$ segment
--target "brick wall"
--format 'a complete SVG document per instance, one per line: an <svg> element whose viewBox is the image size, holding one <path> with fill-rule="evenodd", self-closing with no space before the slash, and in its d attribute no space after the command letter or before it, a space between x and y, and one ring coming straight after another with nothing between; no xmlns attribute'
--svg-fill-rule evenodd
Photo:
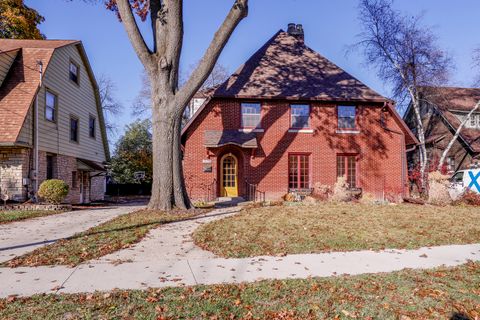
<svg viewBox="0 0 480 320"><path fill-rule="evenodd" d="M28 178L29 172L28 167L30 156L30 150L26 148L0 148L0 193L5 193L6 192L11 200L22 201L27 197L27 190L23 185L23 178Z"/></svg>
<svg viewBox="0 0 480 320"><path fill-rule="evenodd" d="M218 191L220 180L218 176L219 160L225 153L231 152L239 158L239 194L243 195L243 179L253 184L258 184L258 189L266 192L267 199L278 199L288 191L288 153L308 153L310 161L310 184L313 188L314 184L333 185L336 181L336 158L338 154L355 154L357 158L357 184L363 191L374 195L379 198L385 195L391 198L400 198L405 190L406 165L404 135L398 123L390 113L382 113L382 104L362 105L357 106L357 134L337 133L336 105L321 103L311 103L310 126L314 133L289 132L290 122L290 103L285 101L262 101L262 127L266 132L257 133L259 148L253 151L232 146L210 149L204 147L204 130L238 130L241 124L240 117L240 102L236 100L217 100L213 99L198 117L186 133L184 161L185 175L188 190L192 199L199 199L205 196L206 187L216 179ZM203 160L207 159L212 161L213 172L203 172ZM388 130L383 129L379 122L383 118Z"/></svg>

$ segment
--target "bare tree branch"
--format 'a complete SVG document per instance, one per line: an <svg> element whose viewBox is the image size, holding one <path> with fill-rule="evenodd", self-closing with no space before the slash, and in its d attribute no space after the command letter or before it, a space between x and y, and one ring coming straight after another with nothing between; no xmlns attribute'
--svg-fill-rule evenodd
<svg viewBox="0 0 480 320"><path fill-rule="evenodd" d="M152 62L150 58L151 56L151 52L148 48L142 35L139 29L131 8L130 4L128 0L116 0L116 4L118 8L118 12L121 18L126 31L132 45L136 53L140 60L146 67L151 66Z"/></svg>
<svg viewBox="0 0 480 320"><path fill-rule="evenodd" d="M228 41L231 35L240 21L248 15L248 0L236 0L230 11L222 24L215 34L213 39L196 69L195 69L187 82L179 91L176 98L177 105L186 106L187 103L204 82L214 67L224 47ZM185 107L179 112L182 113Z"/></svg>
<svg viewBox="0 0 480 320"><path fill-rule="evenodd" d="M115 97L116 85L110 78L105 75L101 75L99 78L98 83L100 97L100 101L104 115L105 119L105 124L107 131L109 135L115 135L116 133L117 127L112 119L113 118L119 115L123 107L119 101Z"/></svg>
<svg viewBox="0 0 480 320"><path fill-rule="evenodd" d="M450 57L438 47L436 38L430 29L421 26L421 16L412 17L404 15L393 9L391 0L361 0L359 17L363 30L358 36L360 40L353 47L362 49L367 64L375 66L379 77L385 82L392 86L393 97L402 101L411 101L410 105L413 110L417 135L420 142L420 150L419 157L422 186L425 186L425 174L427 158L424 127L420 112L421 104L420 89L424 86L436 86L447 82L452 65Z"/></svg>

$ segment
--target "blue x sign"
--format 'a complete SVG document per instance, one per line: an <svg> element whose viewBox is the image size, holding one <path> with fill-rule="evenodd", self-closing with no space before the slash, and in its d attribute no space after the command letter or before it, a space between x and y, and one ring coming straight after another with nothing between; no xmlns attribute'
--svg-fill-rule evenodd
<svg viewBox="0 0 480 320"><path fill-rule="evenodd" d="M475 186L477 190L477 192L480 192L480 185L478 181L477 181L480 176L480 172L478 172L475 176L472 171L468 171L469 176L471 180L470 184L468 185L468 189L471 189Z"/></svg>

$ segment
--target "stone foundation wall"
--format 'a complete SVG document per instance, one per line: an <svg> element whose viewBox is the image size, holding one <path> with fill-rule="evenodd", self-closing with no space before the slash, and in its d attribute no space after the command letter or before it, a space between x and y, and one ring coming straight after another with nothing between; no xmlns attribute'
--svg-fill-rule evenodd
<svg viewBox="0 0 480 320"><path fill-rule="evenodd" d="M30 149L24 148L0 148L0 193L2 194L7 193L10 200L19 201L24 201L27 197L27 188L23 186L23 178L29 178Z"/></svg>

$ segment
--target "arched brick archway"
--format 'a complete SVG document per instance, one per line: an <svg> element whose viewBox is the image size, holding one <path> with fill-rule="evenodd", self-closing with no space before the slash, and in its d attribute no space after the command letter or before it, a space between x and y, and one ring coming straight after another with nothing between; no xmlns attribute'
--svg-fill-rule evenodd
<svg viewBox="0 0 480 320"><path fill-rule="evenodd" d="M232 145L228 145L219 149L216 154L217 162L217 196L221 197L224 196L244 196L245 155L241 149ZM232 161L235 161L235 166L234 170L236 186L236 192L233 192L232 187L232 169L231 171ZM226 169L227 165L231 168Z"/></svg>

